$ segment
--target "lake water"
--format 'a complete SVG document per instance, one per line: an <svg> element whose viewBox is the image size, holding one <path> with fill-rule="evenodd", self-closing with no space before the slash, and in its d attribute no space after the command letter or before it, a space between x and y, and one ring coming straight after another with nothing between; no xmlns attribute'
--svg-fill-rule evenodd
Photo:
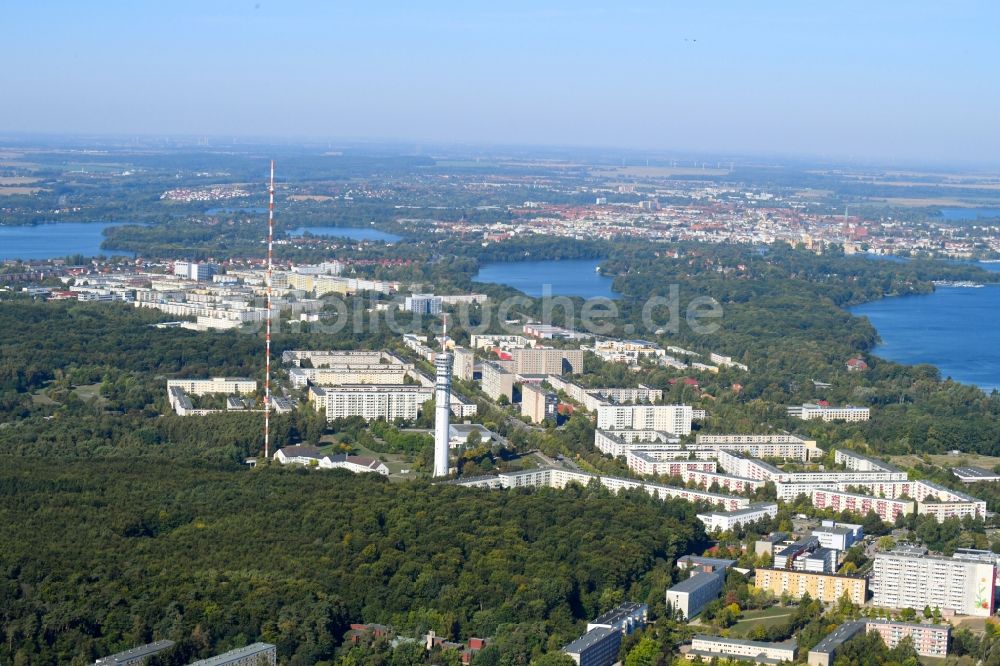
<svg viewBox="0 0 1000 666"><path fill-rule="evenodd" d="M1000 218L1000 208L974 207L945 207L941 209L941 218L945 220L957 221L962 220L975 220L985 218Z"/></svg>
<svg viewBox="0 0 1000 666"><path fill-rule="evenodd" d="M382 241L388 243L392 243L400 241L402 237L373 228L335 227L300 227L286 232L290 236L302 236L306 231L314 236L336 237L362 241Z"/></svg>
<svg viewBox="0 0 1000 666"><path fill-rule="evenodd" d="M30 226L0 226L0 259L6 260L11 259L33 260L59 258L78 253L88 257L101 255L110 256L115 255L134 256L134 252L104 249L100 247L104 239L103 231L109 227L120 226L126 223L55 223Z"/></svg>
<svg viewBox="0 0 1000 666"><path fill-rule="evenodd" d="M575 296L586 298L603 297L615 299L616 295L612 288L612 279L601 275L595 271L601 260L581 260L505 262L485 264L473 279L478 282L500 284L512 287L532 297L542 297L544 285L550 285L552 295Z"/></svg>
<svg viewBox="0 0 1000 666"><path fill-rule="evenodd" d="M1000 389L1000 285L987 285L980 288L938 287L933 294L886 298L851 308L853 314L867 317L879 332L882 342L874 351L876 355L905 364L932 364L939 368L942 376L979 386L985 390ZM992 272L1000 272L1000 264L980 263L981 267Z"/></svg>

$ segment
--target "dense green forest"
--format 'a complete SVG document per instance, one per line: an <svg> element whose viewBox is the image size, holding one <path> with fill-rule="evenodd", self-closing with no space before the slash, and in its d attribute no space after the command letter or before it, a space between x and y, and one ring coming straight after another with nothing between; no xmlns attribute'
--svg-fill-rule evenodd
<svg viewBox="0 0 1000 666"><path fill-rule="evenodd" d="M5 528L0 545L0 606L5 614L0 635L0 664L83 664L99 655L162 636L183 642L205 655L259 638L276 643L285 663L312 664L331 659L349 621L384 622L410 633L431 629L446 637L490 636L538 626L547 638L535 647L536 655L578 635L582 623L627 595L661 608L676 556L705 547L704 534L689 502L652 500L643 494L615 497L600 489L499 493L422 483L391 485L374 476L276 469L214 468L179 456L170 465L138 454L125 459L92 461L4 454L0 463L0 522Z"/></svg>

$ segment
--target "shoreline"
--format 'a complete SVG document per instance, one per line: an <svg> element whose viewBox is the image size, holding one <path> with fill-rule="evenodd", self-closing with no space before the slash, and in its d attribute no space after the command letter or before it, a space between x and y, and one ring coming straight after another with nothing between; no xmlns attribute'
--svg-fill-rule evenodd
<svg viewBox="0 0 1000 666"><path fill-rule="evenodd" d="M904 346L908 344L906 340L887 341L884 332L886 325L878 326L868 312L861 312L857 310L891 302L903 302L913 297L933 298L938 297L945 291L955 290L972 294L991 295L990 288L1000 287L999 282L987 282L980 288L975 289L960 287L937 287L930 293L897 294L850 306L843 308L852 316L866 318L876 331L878 340L868 353L882 360L904 366L930 365L936 368L943 382L949 380L962 384L976 387L988 396L995 390L1000 391L1000 362L991 373L997 378L991 383L983 383L956 377L956 370L959 375L966 374L959 368L949 369L943 366L939 360L916 361L911 358L894 357L886 353L886 347L895 344ZM925 347L937 350L930 353L936 356L943 356L947 354L946 349L955 347L946 341L935 340ZM908 327L901 323L898 330L905 331L921 330L926 331L926 327L917 329ZM956 320L955 330L968 330L968 326L963 326Z"/></svg>

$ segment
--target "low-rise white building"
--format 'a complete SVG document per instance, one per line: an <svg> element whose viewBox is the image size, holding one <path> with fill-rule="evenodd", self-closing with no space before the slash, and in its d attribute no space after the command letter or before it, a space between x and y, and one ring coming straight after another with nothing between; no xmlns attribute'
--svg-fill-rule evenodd
<svg viewBox="0 0 1000 666"><path fill-rule="evenodd" d="M319 461L318 467L326 469L343 469L355 473L375 473L385 476L389 476L389 469L385 464L379 460L369 457L340 454L342 455L326 456Z"/></svg>
<svg viewBox="0 0 1000 666"><path fill-rule="evenodd" d="M808 403L795 406L789 406L787 410L790 417L806 420L816 420L831 421L842 420L850 422L867 421L870 417L870 409L866 407L845 406L841 407L830 406Z"/></svg>
<svg viewBox="0 0 1000 666"><path fill-rule="evenodd" d="M314 466L319 466L320 462L323 456L317 447L300 445L298 446L290 446L284 447L275 452L273 459L283 465L288 464L294 464Z"/></svg>
<svg viewBox="0 0 1000 666"><path fill-rule="evenodd" d="M168 380L167 385L168 391L172 388L178 388L187 394L194 395L227 394L254 394L257 389L257 381L247 378L214 377L209 379L176 379Z"/></svg>
<svg viewBox="0 0 1000 666"><path fill-rule="evenodd" d="M776 517L778 506L772 503L758 503L734 510L724 511L715 511L697 514L697 517L704 523L706 531L710 532L719 531L728 531L744 525L762 520L772 519Z"/></svg>
<svg viewBox="0 0 1000 666"><path fill-rule="evenodd" d="M688 660L693 660L699 657L706 661L714 659L725 659L771 665L794 661L796 656L797 644L794 639L778 643L746 640L737 638L733 638L703 635L696 635L692 640L690 648L685 655Z"/></svg>

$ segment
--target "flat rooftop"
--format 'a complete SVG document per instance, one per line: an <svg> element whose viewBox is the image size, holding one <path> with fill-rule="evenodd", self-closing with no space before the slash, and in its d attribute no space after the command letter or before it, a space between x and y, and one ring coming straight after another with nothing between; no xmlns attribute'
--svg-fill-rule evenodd
<svg viewBox="0 0 1000 666"><path fill-rule="evenodd" d="M241 660L276 649L275 645L259 642L239 648L238 648L222 654L192 663L190 666L224 666L228 664L238 663Z"/></svg>
<svg viewBox="0 0 1000 666"><path fill-rule="evenodd" d="M608 612L602 614L589 623L595 625L615 625L639 613L644 613L648 611L648 605L637 602L624 602Z"/></svg>
<svg viewBox="0 0 1000 666"><path fill-rule="evenodd" d="M170 640L162 640L129 649L97 660L97 666L115 666L118 664L128 662L135 659L147 657L166 650L174 646L174 642Z"/></svg>
<svg viewBox="0 0 1000 666"><path fill-rule="evenodd" d="M835 630L822 639L810 652L829 654L833 652L844 643L866 628L865 622L859 621L853 621L842 624Z"/></svg>
<svg viewBox="0 0 1000 666"><path fill-rule="evenodd" d="M703 513L697 515L736 517L742 515L755 513L774 505L770 503L759 503L757 504L752 504L746 508L729 511L712 511Z"/></svg>
<svg viewBox="0 0 1000 666"><path fill-rule="evenodd" d="M736 560L729 559L708 557L692 555L686 555L678 559L678 564L683 563L689 565L705 565L712 566L717 569L722 569L727 568L735 564Z"/></svg>
<svg viewBox="0 0 1000 666"><path fill-rule="evenodd" d="M681 581L669 589L668 592L672 592L689 593L709 585L718 584L724 576L724 572L720 571L715 571L711 572L703 572L694 575L685 580Z"/></svg>
<svg viewBox="0 0 1000 666"><path fill-rule="evenodd" d="M971 466L966 466L962 467L956 467L952 469L953 473L959 478L963 480L995 480L1000 479L1000 475L996 472L979 467Z"/></svg>
<svg viewBox="0 0 1000 666"><path fill-rule="evenodd" d="M702 657L704 661L708 661L714 658L722 658L731 661L737 661L754 663L769 666L778 666L779 664L788 663L788 660L782 660L765 657L763 654L753 656L747 655L737 655L731 654L721 651L717 652L694 649L690 649L687 654Z"/></svg>
<svg viewBox="0 0 1000 666"><path fill-rule="evenodd" d="M604 627L599 627L589 631L562 648L562 651L568 653L581 653L589 649L596 644L606 639L610 635L619 633L618 629L612 629Z"/></svg>

